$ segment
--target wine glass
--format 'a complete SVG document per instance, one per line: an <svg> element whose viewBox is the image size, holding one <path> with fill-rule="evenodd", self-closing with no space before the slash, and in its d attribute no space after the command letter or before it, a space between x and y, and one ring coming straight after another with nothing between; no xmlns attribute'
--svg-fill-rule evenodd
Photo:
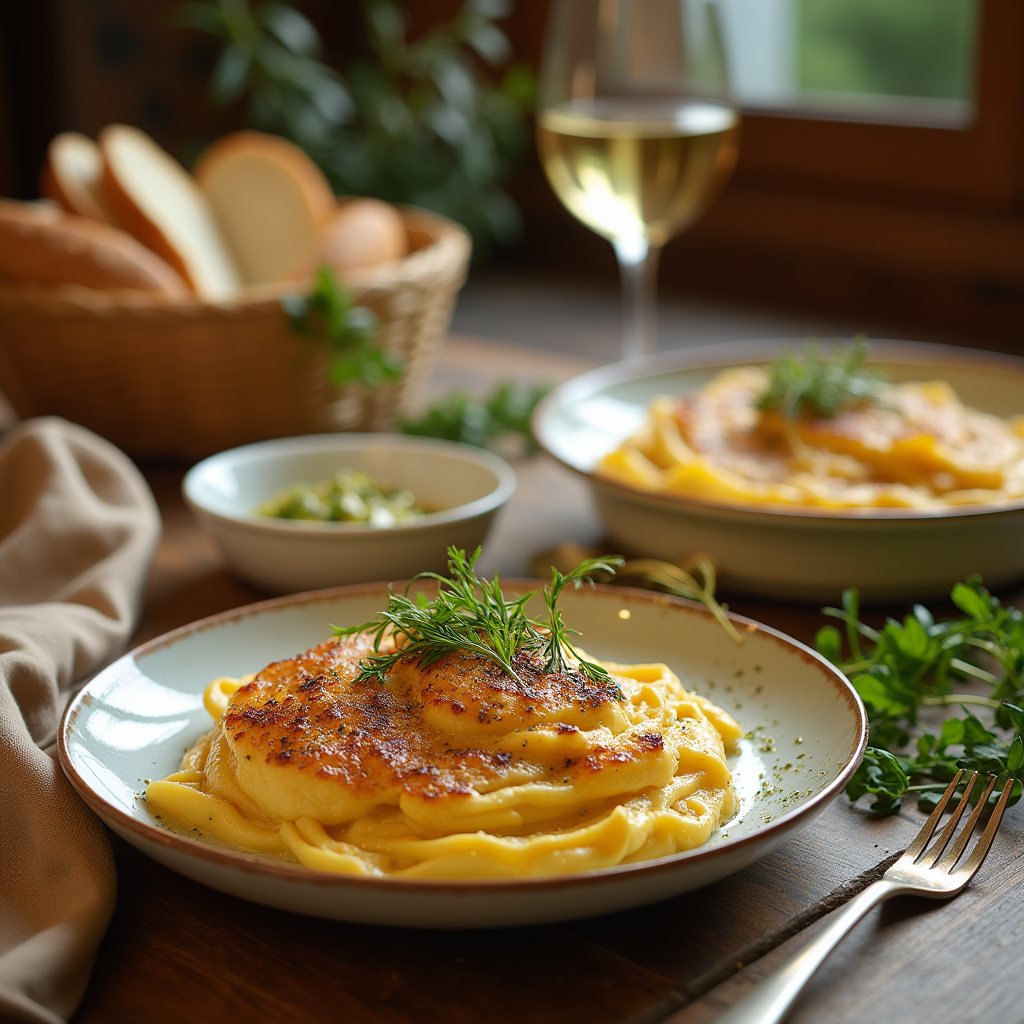
<svg viewBox="0 0 1024 1024"><path fill-rule="evenodd" d="M553 0L539 85L537 127L538 148L547 178L561 201L577 219L612 242L621 271L625 306L623 359L652 353L656 349L655 312L657 266L662 246L702 216L734 167L738 151L739 113L729 97L726 63L714 0Z"/></svg>

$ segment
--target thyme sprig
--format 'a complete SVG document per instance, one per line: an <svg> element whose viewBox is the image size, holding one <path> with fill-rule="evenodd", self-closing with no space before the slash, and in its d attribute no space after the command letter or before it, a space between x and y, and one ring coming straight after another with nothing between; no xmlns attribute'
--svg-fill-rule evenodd
<svg viewBox="0 0 1024 1024"><path fill-rule="evenodd" d="M863 368L870 348L862 336L858 336L847 350L834 345L829 352L821 352L816 342L809 339L800 355L786 348L769 368L769 385L755 403L757 410L780 413L786 420L792 420L804 413L829 419L844 409L862 403L881 404L882 374Z"/></svg>
<svg viewBox="0 0 1024 1024"><path fill-rule="evenodd" d="M1024 616L1016 607L1005 606L982 586L977 576L953 587L950 598L962 615L940 621L919 604L901 622L891 618L877 630L860 621L857 590L845 591L841 608L825 608L825 613L843 621L843 632L831 625L820 628L816 638L817 651L845 670L868 709L870 732L866 755L846 790L853 801L868 793L874 798L869 809L878 816L899 813L904 794L916 794L921 810L930 810L960 767L997 775L996 794L1009 779L1014 781L1011 803L1020 799L1024 777ZM936 726L923 727L918 716L926 708L949 708L951 713ZM842 655L844 633L848 654Z"/></svg>
<svg viewBox="0 0 1024 1024"><path fill-rule="evenodd" d="M476 575L475 567L481 549L468 556L464 550L448 548L448 577L434 572L419 573L400 594L389 589L388 607L369 622L351 627L334 627L334 634L342 637L368 631L373 637L374 653L362 659L358 681L384 683L389 671L402 660L426 669L453 652L468 652L493 663L522 685L523 681L514 665L516 657L528 652L544 657L546 672L562 672L568 668L567 655L577 660L579 672L592 681L605 684L618 699L623 699L621 692L605 668L581 657L568 638L579 633L566 626L557 603L566 586L593 585L594 573L613 574L623 559L613 556L587 558L565 575L553 567L551 583L541 592L548 613L547 622L531 618L524 609L536 591L506 599L497 572L491 581ZM423 593L409 596L417 580L434 580L438 585L437 596L429 600ZM380 652L383 641L393 635L402 644L395 651Z"/></svg>

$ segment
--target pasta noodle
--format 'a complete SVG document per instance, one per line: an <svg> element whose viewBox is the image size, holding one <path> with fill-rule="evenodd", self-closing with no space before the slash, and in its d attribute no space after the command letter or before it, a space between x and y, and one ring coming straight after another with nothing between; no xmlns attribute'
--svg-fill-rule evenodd
<svg viewBox="0 0 1024 1024"><path fill-rule="evenodd" d="M856 405L830 418L801 415L790 422L778 413L757 411L756 402L768 384L767 371L753 366L726 370L695 394L653 400L645 426L602 459L597 471L601 476L643 489L732 503L811 506L821 510L866 507L940 508L1007 501L1024 498L1024 416L1006 420L964 406L950 385L944 381L912 382L883 386L881 403Z"/></svg>
<svg viewBox="0 0 1024 1024"><path fill-rule="evenodd" d="M293 858L312 870L343 874L429 878L488 878L559 874L644 860L698 847L736 808L726 755L740 737L740 727L715 704L687 692L664 664L625 665L603 662L614 683L594 682L572 667L548 673L537 659L524 656L515 663L521 682L480 658L457 652L427 667L399 661L384 683L358 681L358 666L372 646L367 634L332 639L291 660L272 664L254 677L213 680L203 699L216 724L185 756L179 771L147 787L148 803L174 821L239 849Z"/></svg>

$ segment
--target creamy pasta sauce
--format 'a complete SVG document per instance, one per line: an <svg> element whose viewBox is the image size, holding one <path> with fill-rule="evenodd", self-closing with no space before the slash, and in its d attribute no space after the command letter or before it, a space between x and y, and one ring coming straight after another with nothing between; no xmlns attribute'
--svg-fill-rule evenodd
<svg viewBox="0 0 1024 1024"><path fill-rule="evenodd" d="M290 856L309 868L334 873L412 877L470 878L558 874L639 861L697 847L736 809L727 757L742 732L730 716L708 701L685 691L667 666L603 663L612 680L593 682L569 664L565 671L549 674L536 654L517 657L518 681L492 663L459 651L424 669L400 660L383 683L357 681L360 660L372 650L368 635L330 639L293 659L272 664L251 679L216 679L204 697L216 724L185 756L180 771L147 787L148 802L168 817L242 849Z"/></svg>
<svg viewBox="0 0 1024 1024"><path fill-rule="evenodd" d="M830 418L802 415L790 421L777 413L757 411L756 402L768 385L767 371L757 366L725 370L696 394L654 400L645 426L602 460L597 471L607 478L647 489L736 502L814 506L822 508L877 507L936 508L1013 500L1024 497L1024 418L1003 419L965 406L945 381L913 382L882 386L879 403L855 405Z"/></svg>

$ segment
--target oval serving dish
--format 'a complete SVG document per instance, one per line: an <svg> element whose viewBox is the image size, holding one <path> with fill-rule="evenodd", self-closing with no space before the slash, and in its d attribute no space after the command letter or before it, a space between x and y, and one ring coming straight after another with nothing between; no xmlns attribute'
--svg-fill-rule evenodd
<svg viewBox="0 0 1024 1024"><path fill-rule="evenodd" d="M971 573L981 573L986 585L997 588L1024 577L1024 502L952 507L948 510L893 508L825 510L806 507L729 503L647 491L600 477L595 471L599 461L642 425L651 398L698 390L724 368L770 363L784 347L800 349L802 339L775 339L688 349L596 369L567 382L547 396L534 415L534 431L541 446L564 465L587 478L600 515L614 543L628 553L659 557L682 565L699 553L715 564L723 588L766 597L811 601L837 601L845 587L858 586L864 601L919 599L947 595L951 586ZM869 365L885 370L893 381L942 379L948 381L967 405L1004 417L1024 412L1024 359L987 352L924 343L873 341Z"/></svg>
<svg viewBox="0 0 1024 1024"><path fill-rule="evenodd" d="M484 540L496 513L515 490L515 473L505 461L489 452L454 442L389 434L330 434L276 439L232 449L203 460L186 473L182 494L202 525L220 547L232 571L267 592L287 593L389 578L405 578L423 570L443 570L447 564L447 548L452 545L471 551ZM385 528L365 522L322 522L277 518L257 513L258 505L289 487L328 479L343 468L361 472L392 490L409 490L426 515Z"/></svg>
<svg viewBox="0 0 1024 1024"><path fill-rule="evenodd" d="M161 863L204 884L259 903L316 916L374 924L440 928L520 925L592 916L657 901L714 882L765 855L810 822L840 792L857 765L866 743L866 720L861 702L844 676L813 651L770 628L733 615L746 641L737 645L702 607L663 595L606 587L565 592L561 601L567 624L583 633L582 642L592 656L630 663L664 661L678 674L684 686L721 703L750 732L730 761L741 810L701 848L657 860L570 875L460 882L342 876L316 873L287 860L242 852L160 820L144 799L146 782L177 770L183 751L211 726L201 695L213 677L250 673L326 639L330 626L368 621L386 602L386 585L374 584L276 599L200 621L147 643L104 669L83 688L65 713L58 741L61 764L83 799L118 835Z"/></svg>

